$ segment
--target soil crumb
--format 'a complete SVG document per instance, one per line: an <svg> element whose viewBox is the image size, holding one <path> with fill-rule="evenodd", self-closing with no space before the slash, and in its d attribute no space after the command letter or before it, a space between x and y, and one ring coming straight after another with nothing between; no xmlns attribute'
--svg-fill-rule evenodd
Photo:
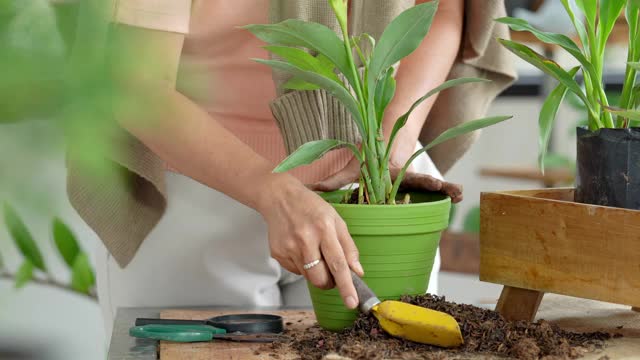
<svg viewBox="0 0 640 360"><path fill-rule="evenodd" d="M450 314L459 322L465 343L460 348L446 349L407 341L390 337L380 328L376 319L372 316L361 315L352 327L340 333L335 333L324 330L316 325L305 332L295 331L288 331L286 343L275 343L268 346L278 350L283 346L293 349L301 359L320 360L327 355L332 354L356 360L409 359L437 360L446 359L468 359L471 354L512 359L541 360L575 359L605 347L605 340L612 338L610 334L602 332L584 333L574 333L563 330L543 320L533 323L522 321L510 322L494 311L484 309L470 305L447 302L444 297L428 295L406 296L400 300L410 303Z"/></svg>

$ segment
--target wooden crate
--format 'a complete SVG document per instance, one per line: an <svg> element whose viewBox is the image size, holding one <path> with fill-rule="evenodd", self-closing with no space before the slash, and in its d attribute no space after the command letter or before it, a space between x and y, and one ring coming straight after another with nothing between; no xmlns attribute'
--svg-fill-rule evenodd
<svg viewBox="0 0 640 360"><path fill-rule="evenodd" d="M480 280L505 285L497 307L507 318L532 320L544 293L548 292L640 307L640 211L582 204L573 202L573 189L566 188L539 190L491 192L481 194L480 275Z"/></svg>

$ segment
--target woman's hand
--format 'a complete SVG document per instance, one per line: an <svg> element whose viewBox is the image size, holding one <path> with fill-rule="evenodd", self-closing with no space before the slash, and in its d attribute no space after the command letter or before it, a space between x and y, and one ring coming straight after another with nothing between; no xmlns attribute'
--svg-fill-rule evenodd
<svg viewBox="0 0 640 360"><path fill-rule="evenodd" d="M451 198L453 203L458 203L463 200L462 191L462 186L457 184L442 181L429 175L412 172L410 166L403 179L400 188L406 191L410 190L435 191L442 192ZM308 186L311 190L318 191L331 191L339 189L347 185L358 182L360 171L360 165L355 156L344 168L335 174L319 182ZM392 180L395 180L404 163L390 161L390 169Z"/></svg>
<svg viewBox="0 0 640 360"><path fill-rule="evenodd" d="M356 308L358 304L358 297L351 278L351 269L361 276L365 274L360 263L358 251L343 220L329 204L294 178L285 174L271 174L263 185L262 197L258 209L268 224L271 255L286 269L294 273L303 275L315 286L322 289L329 289L337 285L345 305L349 308ZM307 270L302 267L319 259L319 264Z"/></svg>

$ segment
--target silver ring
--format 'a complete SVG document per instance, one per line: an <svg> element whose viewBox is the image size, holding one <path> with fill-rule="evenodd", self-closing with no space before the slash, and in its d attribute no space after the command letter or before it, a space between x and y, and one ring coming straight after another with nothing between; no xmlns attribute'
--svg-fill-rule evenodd
<svg viewBox="0 0 640 360"><path fill-rule="evenodd" d="M316 266L320 263L321 260L319 259L317 259L309 263L303 265L304 270L308 270Z"/></svg>

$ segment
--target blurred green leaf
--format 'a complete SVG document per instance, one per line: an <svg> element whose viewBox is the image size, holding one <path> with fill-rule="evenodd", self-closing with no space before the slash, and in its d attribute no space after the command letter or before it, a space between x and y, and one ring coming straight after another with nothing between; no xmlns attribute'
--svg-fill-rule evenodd
<svg viewBox="0 0 640 360"><path fill-rule="evenodd" d="M468 211L465 217L464 222L463 228L465 233L480 234L480 206L475 206Z"/></svg>
<svg viewBox="0 0 640 360"><path fill-rule="evenodd" d="M9 204L5 203L4 208L4 218L10 234L23 256L27 259L37 268L43 271L46 271L46 269L41 253L26 226L14 209Z"/></svg>
<svg viewBox="0 0 640 360"><path fill-rule="evenodd" d="M73 267L75 260L80 250L78 243L74 235L67 225L57 218L56 217L53 221L52 229L54 241L60 254L67 265L71 268Z"/></svg>
<svg viewBox="0 0 640 360"><path fill-rule="evenodd" d="M450 227L455 220L455 218L457 211L458 204L451 204L449 216L449 220L448 224Z"/></svg>
<svg viewBox="0 0 640 360"><path fill-rule="evenodd" d="M76 291L83 293L88 293L95 283L95 276L88 257L86 253L82 252L76 256L72 269L71 287Z"/></svg>
<svg viewBox="0 0 640 360"><path fill-rule="evenodd" d="M27 258L18 269L15 276L15 287L20 288L27 284L33 277L34 266Z"/></svg>
<svg viewBox="0 0 640 360"><path fill-rule="evenodd" d="M555 153L549 153L545 158L543 166L548 169L568 169L571 171L575 171L575 162L567 156L561 154Z"/></svg>

